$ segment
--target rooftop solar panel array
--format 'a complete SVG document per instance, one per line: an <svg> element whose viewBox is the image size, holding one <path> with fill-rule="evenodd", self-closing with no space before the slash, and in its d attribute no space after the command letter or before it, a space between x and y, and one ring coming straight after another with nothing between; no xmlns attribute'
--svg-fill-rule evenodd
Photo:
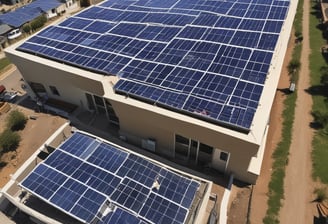
<svg viewBox="0 0 328 224"><path fill-rule="evenodd" d="M197 181L180 175L139 156L120 150L114 146L84 134L76 132L60 146L43 162L38 165L20 184L24 188L43 200L84 223L112 224L117 223L185 223L195 195L200 185Z"/></svg>
<svg viewBox="0 0 328 224"><path fill-rule="evenodd" d="M1 23L4 23L10 25L10 26L18 28L24 24L33 20L39 16L50 10L55 9L61 5L64 4L59 0L34 0L34 1L15 10L10 12L5 13L0 15L0 19Z"/></svg>
<svg viewBox="0 0 328 224"><path fill-rule="evenodd" d="M244 131L249 131L260 99L278 38L289 8L289 0L167 0L109 0L83 11L59 24L46 29L22 44L18 49L107 75L118 75L120 79L114 88L117 93L125 94L154 104L212 122Z"/></svg>

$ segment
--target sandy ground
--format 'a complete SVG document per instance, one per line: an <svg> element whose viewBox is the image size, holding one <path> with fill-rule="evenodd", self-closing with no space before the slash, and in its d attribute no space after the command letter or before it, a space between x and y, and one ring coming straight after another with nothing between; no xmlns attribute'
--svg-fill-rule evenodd
<svg viewBox="0 0 328 224"><path fill-rule="evenodd" d="M292 140L290 151L289 162L287 166L284 184L285 192L285 198L280 213L280 220L282 224L287 223L291 223L306 224L313 223L315 215L315 203L310 203L314 198L313 194L314 184L311 175L312 165L311 158L313 131L310 127L310 124L312 120L311 112L312 104L312 96L304 91L310 87L309 54L310 54L309 37L309 27L310 1L304 1L303 16L303 35L304 35L302 52L301 57L301 65L297 91L298 96L296 103Z"/></svg>
<svg viewBox="0 0 328 224"><path fill-rule="evenodd" d="M0 187L2 187L7 183L10 178L10 175L14 173L52 134L56 130L63 124L67 121L60 117L47 114L39 113L35 114L33 110L26 108L18 106L17 109L23 112L26 116L32 115L36 115L38 119L34 120L29 119L24 130L20 131L19 134L21 135L22 139L18 148L15 152L5 153L0 160L8 162L7 166L6 166L0 170ZM0 116L0 131L5 124L6 117L8 116L8 113Z"/></svg>

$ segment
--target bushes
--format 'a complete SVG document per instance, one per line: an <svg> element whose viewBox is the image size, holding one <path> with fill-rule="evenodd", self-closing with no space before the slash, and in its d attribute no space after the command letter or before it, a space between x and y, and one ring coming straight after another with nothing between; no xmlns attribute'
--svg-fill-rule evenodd
<svg viewBox="0 0 328 224"><path fill-rule="evenodd" d="M7 121L7 128L13 131L21 130L24 129L25 125L27 121L27 118L22 112L15 110L10 113L8 118Z"/></svg>
<svg viewBox="0 0 328 224"><path fill-rule="evenodd" d="M313 193L316 194L316 198L315 201L319 203L326 201L328 198L328 196L326 192L326 188L316 188Z"/></svg>
<svg viewBox="0 0 328 224"><path fill-rule="evenodd" d="M5 131L0 134L0 144L2 151L2 152L6 152L16 150L16 149L18 146L21 139L18 133L12 131L8 129L5 130Z"/></svg>
<svg viewBox="0 0 328 224"><path fill-rule="evenodd" d="M47 19L45 15L42 15L38 17L30 23L30 28L31 26L32 31L34 31L42 27L47 21Z"/></svg>
<svg viewBox="0 0 328 224"><path fill-rule="evenodd" d="M31 27L29 24L25 24L25 26L24 24L22 28L25 33L29 34L30 33L32 28Z"/></svg>
<svg viewBox="0 0 328 224"><path fill-rule="evenodd" d="M24 128L27 121L27 118L22 112L15 110L8 115L7 124L7 129L6 129L1 133L0 134L0 158L3 153L16 150L20 143L21 139L20 135L16 132L14 131L20 130ZM0 168L5 165L5 161L0 161Z"/></svg>

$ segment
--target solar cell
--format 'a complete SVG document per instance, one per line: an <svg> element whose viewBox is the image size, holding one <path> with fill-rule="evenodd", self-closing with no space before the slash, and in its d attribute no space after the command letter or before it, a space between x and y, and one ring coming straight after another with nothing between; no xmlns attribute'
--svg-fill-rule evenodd
<svg viewBox="0 0 328 224"><path fill-rule="evenodd" d="M250 4L242 3L240 3L236 2L230 9L227 13L228 15L240 17L244 17L244 16L247 12L248 8Z"/></svg>
<svg viewBox="0 0 328 224"><path fill-rule="evenodd" d="M147 223L151 222L162 223L183 223L187 215L200 184L196 181L186 178L146 159L131 153L122 150L114 146L79 132L76 132L62 144L43 162L37 165L35 169L21 182L21 186L50 204L84 223L91 223L97 220L101 223L120 223L126 221L130 223ZM156 203L162 202L159 207L153 207ZM109 209L109 214L102 212Z"/></svg>
<svg viewBox="0 0 328 224"><path fill-rule="evenodd" d="M124 210L119 208L117 208L112 212L111 212L102 219L103 220L98 223L101 224L120 224L124 223L133 224L143 224L147 222L145 222Z"/></svg>
<svg viewBox="0 0 328 224"><path fill-rule="evenodd" d="M127 156L127 153L120 151L109 145L102 143L101 143L96 150L93 151L93 153L88 153L89 155L87 161L113 173L115 173L125 160Z"/></svg>
<svg viewBox="0 0 328 224"><path fill-rule="evenodd" d="M150 189L143 186L137 182L134 181L126 178L123 181L113 192L110 197L113 201L115 201L124 207L138 214L148 196L149 195Z"/></svg>
<svg viewBox="0 0 328 224"><path fill-rule="evenodd" d="M70 17L60 24L60 26L72 28L77 29L83 29L88 26L92 23L92 21L84 19L78 18Z"/></svg>
<svg viewBox="0 0 328 224"><path fill-rule="evenodd" d="M180 223L184 223L186 217L188 213L188 210L182 207L181 207L174 203L160 196L153 193L151 193L147 199L144 206L143 207L140 212L140 215L144 217L148 220L154 223L162 224L169 223L175 224Z"/></svg>
<svg viewBox="0 0 328 224"><path fill-rule="evenodd" d="M251 121L258 104L254 99L247 99L243 97L228 94L227 87L221 76L239 79L243 82L254 82L258 87L264 84L270 67L272 56L288 11L290 0L282 1L262 0L258 1L246 0L233 1L191 0L171 0L167 1L157 0L110 0L89 8L71 17L59 24L45 29L18 47L19 50L38 55L107 75L116 75L120 78L113 88L117 93L126 94L149 103L155 103L166 108L194 116L196 111L196 118L211 118L213 123L222 124L246 132L250 129ZM202 79L214 75L219 77L212 80L218 82L206 87L206 80ZM233 117L233 113L227 112L221 108L229 108L233 105L240 115ZM209 111L207 115L198 115L199 111ZM195 73L199 79L195 84ZM234 103L230 105L230 97Z"/></svg>

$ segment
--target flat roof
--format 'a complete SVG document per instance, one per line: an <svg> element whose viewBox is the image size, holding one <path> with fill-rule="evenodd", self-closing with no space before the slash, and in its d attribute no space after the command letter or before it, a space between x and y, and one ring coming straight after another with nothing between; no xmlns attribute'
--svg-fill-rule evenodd
<svg viewBox="0 0 328 224"><path fill-rule="evenodd" d="M49 155L47 159L37 165L31 173L21 181L20 185L37 197L83 223L121 223L125 222L142 223L184 223L188 221L197 206L194 200L202 182L184 174L179 173L159 163L118 147L93 136L80 132L76 132L60 145Z"/></svg>
<svg viewBox="0 0 328 224"><path fill-rule="evenodd" d="M47 28L31 38L16 49L101 74L118 76L120 80L114 85L115 92L152 104L199 119L243 132L249 132L261 99L278 41L290 7L290 1L246 0L205 1L193 0L147 1L109 0L89 8L67 19L61 23Z"/></svg>

